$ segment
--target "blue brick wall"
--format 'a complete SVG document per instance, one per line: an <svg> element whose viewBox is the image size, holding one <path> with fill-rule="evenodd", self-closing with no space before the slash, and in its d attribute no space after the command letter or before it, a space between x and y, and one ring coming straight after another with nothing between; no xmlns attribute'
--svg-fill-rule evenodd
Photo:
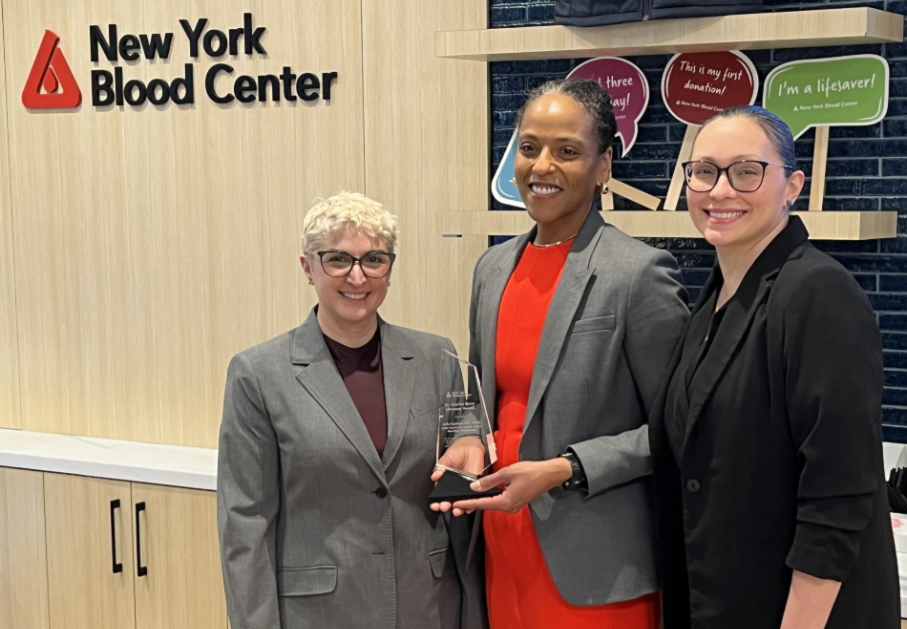
<svg viewBox="0 0 907 629"><path fill-rule="evenodd" d="M791 60L865 53L880 54L888 59L891 69L891 98L887 118L875 126L831 129L825 209L830 210L886 210L899 212L897 239L862 242L815 242L818 247L836 258L851 271L870 297L883 333L885 374L884 409L884 439L907 443L907 44L824 48L747 51L762 79L777 65ZM614 163L614 176L650 193L664 196L685 130L664 108L659 90L661 75L669 56L630 57L649 76L650 107L640 122L640 135L630 155ZM584 59L491 63L493 175L513 132L516 112L529 90L547 80L562 77ZM647 239L651 245L672 251L683 270L684 280L694 301L715 260L711 247L701 239ZM492 28L553 23L554 3L543 0L489 0ZM824 9L833 6L869 6L907 15L907 0L862 3L809 1L793 4L779 0L765 0L770 10ZM798 164L810 176L814 134L808 132L797 141ZM633 203L616 198L616 209L632 209ZM794 209L806 209L808 202L805 194ZM512 209L495 203L494 209Z"/></svg>

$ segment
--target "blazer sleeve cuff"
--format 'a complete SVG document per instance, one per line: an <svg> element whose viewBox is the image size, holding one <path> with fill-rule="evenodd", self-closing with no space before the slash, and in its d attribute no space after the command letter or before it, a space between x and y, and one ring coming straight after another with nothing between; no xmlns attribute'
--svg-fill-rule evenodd
<svg viewBox="0 0 907 629"><path fill-rule="evenodd" d="M860 532L846 531L809 523L799 522L796 528L795 538L786 560L786 565L793 570L802 572L817 578L843 582L850 572L859 551Z"/></svg>
<svg viewBox="0 0 907 629"><path fill-rule="evenodd" d="M569 445L568 449L574 452L582 465L588 484L588 495L595 495L612 487L632 481L640 477L651 474L652 466L648 440L648 426L643 424L640 428L612 436L604 436Z"/></svg>

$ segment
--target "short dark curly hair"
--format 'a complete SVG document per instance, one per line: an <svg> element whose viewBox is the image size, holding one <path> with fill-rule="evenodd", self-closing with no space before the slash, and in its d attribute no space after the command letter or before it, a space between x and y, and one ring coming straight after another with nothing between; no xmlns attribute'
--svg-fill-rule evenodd
<svg viewBox="0 0 907 629"><path fill-rule="evenodd" d="M519 111L517 117L517 127L518 129L526 110L530 104L542 96L551 93L563 94L570 97L582 106L593 118L596 131L599 137L599 148L600 154L605 153L613 144L617 128L616 119L614 115L610 95L596 80L573 78L575 79L561 79L549 81L531 91L526 101Z"/></svg>

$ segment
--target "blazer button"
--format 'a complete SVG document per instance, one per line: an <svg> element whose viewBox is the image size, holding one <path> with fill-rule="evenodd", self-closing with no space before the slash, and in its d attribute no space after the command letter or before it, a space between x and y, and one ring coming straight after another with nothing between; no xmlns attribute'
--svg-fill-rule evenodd
<svg viewBox="0 0 907 629"><path fill-rule="evenodd" d="M687 481L686 486L687 490L691 493L696 493L700 490L701 486L700 482L695 479L691 479Z"/></svg>
<svg viewBox="0 0 907 629"><path fill-rule="evenodd" d="M383 487L380 487L374 491L374 493L379 499L383 499L387 497L388 493L387 489Z"/></svg>

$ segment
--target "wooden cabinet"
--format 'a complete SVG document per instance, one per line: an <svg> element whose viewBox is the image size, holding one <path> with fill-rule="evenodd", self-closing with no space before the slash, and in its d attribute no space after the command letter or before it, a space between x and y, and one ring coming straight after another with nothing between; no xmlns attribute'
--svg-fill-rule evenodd
<svg viewBox="0 0 907 629"><path fill-rule="evenodd" d="M227 626L227 621L219 554L216 519L216 493L141 484L132 484L132 503L145 506L133 524L141 536L141 555L148 574L135 580L136 622L137 629L222 629Z"/></svg>
<svg viewBox="0 0 907 629"><path fill-rule="evenodd" d="M47 566L45 548L44 475L40 472L0 468L0 626L4 629L49 629Z"/></svg>
<svg viewBox="0 0 907 629"><path fill-rule="evenodd" d="M228 627L217 539L215 492L211 492L56 474L0 468L0 629L223 629Z"/></svg>
<svg viewBox="0 0 907 629"><path fill-rule="evenodd" d="M135 625L135 611L132 531L131 492L130 483L57 474L45 474L47 565L51 626L69 629L133 629Z"/></svg>

